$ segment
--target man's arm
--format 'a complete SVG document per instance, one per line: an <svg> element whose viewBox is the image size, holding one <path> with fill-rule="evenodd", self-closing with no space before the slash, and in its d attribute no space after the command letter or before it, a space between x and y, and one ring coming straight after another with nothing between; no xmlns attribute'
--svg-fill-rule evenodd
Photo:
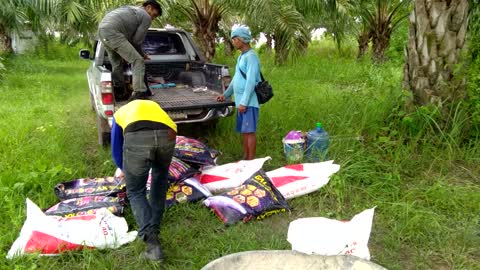
<svg viewBox="0 0 480 270"><path fill-rule="evenodd" d="M224 95L225 98L228 98L232 96L233 92L233 80L232 80L226 90L223 95Z"/></svg>
<svg viewBox="0 0 480 270"><path fill-rule="evenodd" d="M123 170L123 145L124 139L123 134L123 130L116 122L114 117L112 121L111 140L111 151L113 160L117 167Z"/></svg>
<svg viewBox="0 0 480 270"><path fill-rule="evenodd" d="M250 54L247 60L247 62L246 79L244 91L243 95L240 100L240 105L247 106L252 95L254 91L254 89L257 83L257 76L260 72L259 66L260 68L260 66L258 58L254 54Z"/></svg>
<svg viewBox="0 0 480 270"><path fill-rule="evenodd" d="M133 37L132 44L142 56L145 56L145 52L143 51L142 46L143 43L149 27L150 27L151 23L151 18L146 12L142 12L141 15L141 22L137 28L137 29L134 36Z"/></svg>

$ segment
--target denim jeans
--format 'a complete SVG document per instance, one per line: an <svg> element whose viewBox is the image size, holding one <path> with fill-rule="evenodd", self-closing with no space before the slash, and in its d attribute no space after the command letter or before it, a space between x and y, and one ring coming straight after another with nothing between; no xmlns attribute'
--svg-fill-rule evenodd
<svg viewBox="0 0 480 270"><path fill-rule="evenodd" d="M145 240L148 234L153 234L158 235L161 221L165 207L166 194L168 187L168 171L173 155L175 144L175 136L169 138L168 134L172 130L149 130L145 131L130 132L125 134L123 153L123 167L125 175L127 194L134 216L138 226L138 235L140 239ZM146 184L150 167L152 170L152 179L148 201L146 195Z"/></svg>
<svg viewBox="0 0 480 270"><path fill-rule="evenodd" d="M145 68L145 64L143 56L141 56L130 42L120 33L107 29L100 28L98 33L101 40L104 44L109 57L110 62L112 66L112 80L115 87L119 87L125 89L125 85L123 71L124 73L122 59L132 64L132 86L134 91L141 92L148 91L144 80Z"/></svg>

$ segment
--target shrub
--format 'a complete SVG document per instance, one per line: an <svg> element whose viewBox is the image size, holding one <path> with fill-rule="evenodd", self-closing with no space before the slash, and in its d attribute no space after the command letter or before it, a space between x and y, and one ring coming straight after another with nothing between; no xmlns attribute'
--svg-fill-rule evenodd
<svg viewBox="0 0 480 270"><path fill-rule="evenodd" d="M3 58L0 57L0 82L3 78L4 74L6 70L6 69L3 63L1 62L3 62Z"/></svg>
<svg viewBox="0 0 480 270"><path fill-rule="evenodd" d="M467 101L470 114L472 118L472 123L471 132L472 136L480 136L480 6L478 5L478 1L472 1L472 7L470 20L468 40L469 48L469 54L471 58L468 64L468 76L467 87L468 99ZM477 2L477 5L473 5L473 2Z"/></svg>

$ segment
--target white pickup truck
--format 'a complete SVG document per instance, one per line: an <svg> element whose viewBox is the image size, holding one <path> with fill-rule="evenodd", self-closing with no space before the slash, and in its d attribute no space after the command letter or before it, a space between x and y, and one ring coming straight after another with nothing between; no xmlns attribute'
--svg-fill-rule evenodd
<svg viewBox="0 0 480 270"><path fill-rule="evenodd" d="M215 97L225 91L230 81L228 66L208 63L188 33L179 29L150 29L147 34L142 47L151 59L146 61L146 74L145 79L153 94L149 99L157 102L177 124L186 123L214 123L219 118L233 114L234 104L230 99L223 102L218 102ZM80 57L91 61L87 74L92 109L96 112L98 135L98 140L101 145L109 145L112 118L114 113L118 108L127 103L128 96L118 94L112 86L111 75L111 66L104 45L99 41L95 41L92 54L89 50L80 50ZM132 91L131 84L132 78L129 63L124 64L124 75L128 91Z"/></svg>

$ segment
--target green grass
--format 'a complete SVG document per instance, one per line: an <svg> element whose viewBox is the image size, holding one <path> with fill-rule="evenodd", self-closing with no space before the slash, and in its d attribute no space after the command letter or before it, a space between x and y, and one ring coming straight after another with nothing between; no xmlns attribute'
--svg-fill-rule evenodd
<svg viewBox="0 0 480 270"><path fill-rule="evenodd" d="M308 53L296 62L283 67L275 67L271 56L261 55L263 72L274 88L275 98L261 108L258 136L257 157L270 155L273 159L264 166L268 170L285 165L281 140L289 130L310 130L320 120L332 137L329 156L342 167L331 179L330 183L319 191L290 201L291 213L275 215L264 220L226 227L201 204L182 204L167 210L162 226L161 237L167 258L161 267L137 259L144 246L137 241L115 250L99 250L70 253L55 257L26 256L12 261L1 260L0 269L198 269L215 258L240 251L264 249L291 249L286 237L289 222L300 217L321 216L345 220L367 208L377 206L369 246L373 261L391 269L479 269L480 253L480 145L478 141L461 141L458 131L463 127L460 112L448 128L438 127L428 111L404 112L401 108L406 95L401 90L402 66L394 61L381 66L372 65L368 60L358 62L354 60L354 50L348 46L340 55L331 42L320 42L311 47ZM90 110L85 73L88 63L66 57L61 61L38 59L26 55L5 59L7 72L0 88L0 196L0 217L5 223L0 228L0 246L2 259L18 235L25 218L25 198L30 198L43 209L56 203L52 188L56 183L81 177L111 175L115 169L108 150L97 145L94 113ZM217 128L201 135L209 145L223 151L219 163L236 162L242 155L239 135L234 132L234 116L219 122ZM217 62L234 66L235 59L217 55ZM127 211L126 219L135 230L131 213Z"/></svg>

